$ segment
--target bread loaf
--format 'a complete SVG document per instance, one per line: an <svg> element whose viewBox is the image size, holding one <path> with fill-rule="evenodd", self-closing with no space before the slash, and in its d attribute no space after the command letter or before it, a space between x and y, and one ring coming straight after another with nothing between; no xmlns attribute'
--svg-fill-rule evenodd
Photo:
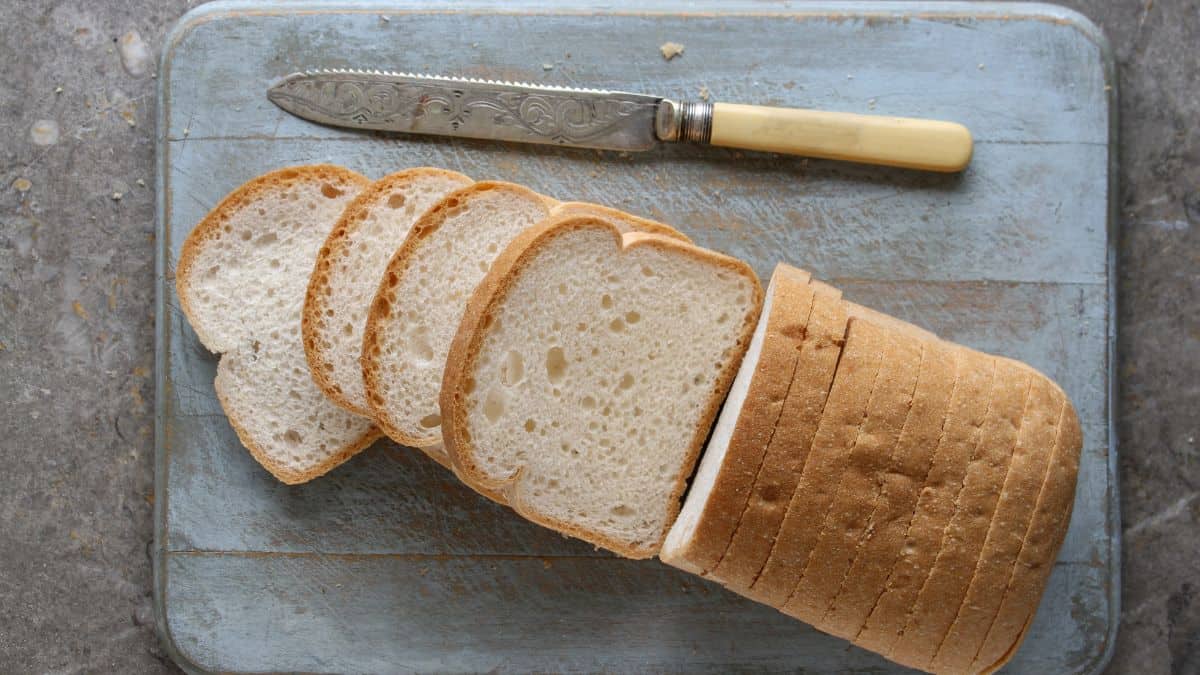
<svg viewBox="0 0 1200 675"><path fill-rule="evenodd" d="M762 449L717 444L724 438L715 431L698 475L663 550L663 561L692 571L906 665L936 673L990 673L1011 658L1027 630L1067 526L1081 443L1074 412L1059 388L1028 366L947 343L913 326L841 300L837 292L810 280L814 299L803 323L805 330L775 429L742 438L765 439ZM748 421L773 412L769 402L752 411L752 395L730 397L721 415ZM764 336L785 321L774 284L758 331ZM750 489L745 488L745 457L760 458ZM770 379L759 394L774 402L780 386ZM766 362L766 346L747 358L746 367ZM745 504L740 513L729 504Z"/></svg>

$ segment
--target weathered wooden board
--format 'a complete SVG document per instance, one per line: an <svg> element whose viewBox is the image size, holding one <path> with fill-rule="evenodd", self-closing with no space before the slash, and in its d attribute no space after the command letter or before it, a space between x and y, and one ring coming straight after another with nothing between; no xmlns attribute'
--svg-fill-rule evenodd
<svg viewBox="0 0 1200 675"><path fill-rule="evenodd" d="M174 260L188 231L227 191L260 172L295 162L337 161L374 177L415 165L447 166L477 177L520 181L555 197L607 203L678 225L700 243L748 259L765 279L778 259L797 264L842 287L849 298L913 321L956 341L1030 362L1061 383L1078 406L1086 441L1072 528L1030 636L1009 671L1095 673L1107 660L1117 625L1119 542L1111 389L1113 323L1111 206L1112 68L1104 38L1083 17L1046 5L820 3L801 5L651 0L614 6L579 1L550 11L484 1L453 5L267 2L206 4L183 19L165 48L161 69L156 584L160 631L174 659L194 671L559 671L900 670L881 659L659 563L625 561L530 524L469 491L419 453L381 443L319 481L293 488L276 483L241 449L212 392L215 363L179 314L171 283ZM425 70L696 97L702 85L720 100L952 119L966 123L977 137L976 158L960 177L680 146L634 155L424 138L363 135L312 125L280 112L262 95L271 79L307 66ZM656 51L668 39L686 44L684 56L667 63Z"/></svg>

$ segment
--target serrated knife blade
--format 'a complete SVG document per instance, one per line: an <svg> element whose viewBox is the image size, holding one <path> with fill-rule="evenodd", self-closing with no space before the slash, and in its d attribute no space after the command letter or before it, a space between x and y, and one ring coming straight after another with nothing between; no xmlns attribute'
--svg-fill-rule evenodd
<svg viewBox="0 0 1200 675"><path fill-rule="evenodd" d="M376 71L326 70L291 74L268 89L269 100L294 115L325 125L365 129L620 150L646 150L656 145L655 120L660 98L623 92L541 86L532 84Z"/></svg>
<svg viewBox="0 0 1200 675"><path fill-rule="evenodd" d="M725 103L683 102L645 94L395 72L356 70L316 70L287 75L269 87L267 98L287 112L315 123L348 128L630 151L649 150L661 142L679 141L946 172L963 170L971 157L973 141L968 130L960 124L942 121Z"/></svg>

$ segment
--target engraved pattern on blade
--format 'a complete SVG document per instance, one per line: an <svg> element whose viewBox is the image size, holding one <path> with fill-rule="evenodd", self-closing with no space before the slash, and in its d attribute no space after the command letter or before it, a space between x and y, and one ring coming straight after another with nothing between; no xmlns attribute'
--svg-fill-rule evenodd
<svg viewBox="0 0 1200 675"><path fill-rule="evenodd" d="M655 145L654 124L657 99L644 95L449 78L341 71L299 74L287 77L268 91L268 98L283 109L313 121L345 127L628 150L646 149Z"/></svg>

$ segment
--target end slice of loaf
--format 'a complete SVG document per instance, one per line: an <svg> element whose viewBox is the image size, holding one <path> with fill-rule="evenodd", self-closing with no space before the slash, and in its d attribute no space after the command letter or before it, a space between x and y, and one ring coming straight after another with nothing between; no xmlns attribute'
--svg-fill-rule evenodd
<svg viewBox="0 0 1200 675"><path fill-rule="evenodd" d="M393 173L371 184L350 203L321 248L307 288L302 325L305 350L309 367L318 386L336 404L359 415L370 417L360 361L363 335L370 306L391 257L405 240L413 225L428 209L447 195L472 183L467 176L447 170L421 167Z"/></svg>
<svg viewBox="0 0 1200 675"><path fill-rule="evenodd" d="M448 350L468 298L502 250L523 230L549 217L566 214L599 216L624 231L641 230L687 241L685 237L668 226L597 205L577 202L561 203L515 184L494 181L478 183L449 195L415 223L407 239L391 259L379 285L367 323L361 353L361 367L366 385L368 404L381 427L393 440L420 448L442 463L449 462L441 443L438 395Z"/></svg>
<svg viewBox="0 0 1200 675"><path fill-rule="evenodd" d="M679 499L713 419L749 343L762 300L762 290L748 265L665 236L622 232L615 225L594 217L572 217L543 223L519 236L503 253L471 299L450 351L440 399L445 443L460 477L481 490L501 492L514 509L532 520L632 558L654 556L679 508Z"/></svg>
<svg viewBox="0 0 1200 675"><path fill-rule="evenodd" d="M176 287L182 309L206 348L222 354L214 387L233 428L258 462L284 483L301 483L327 472L379 436L371 421L334 406L315 385L305 359L301 330L301 316L308 279L321 246L348 203L370 182L365 177L338 166L318 165L281 169L253 179L230 194L194 228L184 243L176 269Z"/></svg>
<svg viewBox="0 0 1200 675"><path fill-rule="evenodd" d="M715 568L722 558L746 507L750 491L778 422L790 387L813 300L813 292L807 272L781 264L776 267L768 287L758 325L723 406L681 511L664 541L660 557L665 563L702 575Z"/></svg>

